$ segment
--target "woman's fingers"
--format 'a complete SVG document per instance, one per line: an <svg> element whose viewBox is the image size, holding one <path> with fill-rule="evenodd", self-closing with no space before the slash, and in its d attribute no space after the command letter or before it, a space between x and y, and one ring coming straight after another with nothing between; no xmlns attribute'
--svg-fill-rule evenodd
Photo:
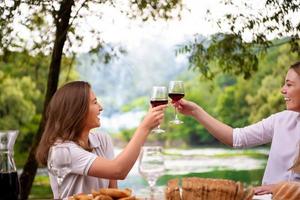
<svg viewBox="0 0 300 200"><path fill-rule="evenodd" d="M153 111L156 111L163 110L168 107L168 104L163 104L165 105L160 105L152 108Z"/></svg>
<svg viewBox="0 0 300 200"><path fill-rule="evenodd" d="M266 185L262 186L259 186L254 188L254 191L256 195L257 195L271 194L272 193L272 189L274 185Z"/></svg>
<svg viewBox="0 0 300 200"><path fill-rule="evenodd" d="M167 106L168 105L162 105L158 106L151 108L150 109L146 118L148 119L146 120L148 124L149 126L150 124L151 128L157 127L162 121L164 117L164 111Z"/></svg>

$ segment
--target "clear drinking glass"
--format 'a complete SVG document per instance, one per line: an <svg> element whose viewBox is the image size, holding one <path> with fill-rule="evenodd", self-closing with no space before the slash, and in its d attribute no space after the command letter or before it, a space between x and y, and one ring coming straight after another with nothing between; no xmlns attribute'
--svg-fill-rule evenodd
<svg viewBox="0 0 300 200"><path fill-rule="evenodd" d="M174 102L178 101L182 98L183 98L185 94L184 90L184 86L183 81L170 81L169 86L168 95ZM181 124L184 122L180 120L179 121L177 114L177 110L178 109L174 108L175 112L175 118L169 123L176 124Z"/></svg>
<svg viewBox="0 0 300 200"><path fill-rule="evenodd" d="M58 199L61 199L61 186L64 179L67 174L70 173L71 169L71 163L72 165L71 159L71 155L70 151L68 147L58 146L54 146L50 148L48 156L48 161L47 163L49 172L55 176L57 180L58 186Z"/></svg>
<svg viewBox="0 0 300 200"><path fill-rule="evenodd" d="M168 103L167 88L164 86L154 86L152 89L151 97L150 98L150 102L152 106L153 107L160 106L158 105L163 105ZM161 130L160 125L158 127L152 130L152 132L157 133L163 133L166 131L162 129Z"/></svg>
<svg viewBox="0 0 300 200"><path fill-rule="evenodd" d="M139 173L146 179L149 185L150 189L150 193L154 194L152 193L155 191L155 187L157 179L161 176L162 176L165 170L164 159L162 151L162 148L159 146L143 146L141 150L139 158L139 165L138 170L139 168Z"/></svg>

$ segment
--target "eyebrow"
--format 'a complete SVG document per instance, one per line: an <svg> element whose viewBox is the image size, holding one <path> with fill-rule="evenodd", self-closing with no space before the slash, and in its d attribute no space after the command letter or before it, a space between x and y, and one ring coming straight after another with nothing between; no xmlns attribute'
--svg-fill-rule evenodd
<svg viewBox="0 0 300 200"><path fill-rule="evenodd" d="M287 79L286 78L285 82L289 82L294 83L294 81Z"/></svg>

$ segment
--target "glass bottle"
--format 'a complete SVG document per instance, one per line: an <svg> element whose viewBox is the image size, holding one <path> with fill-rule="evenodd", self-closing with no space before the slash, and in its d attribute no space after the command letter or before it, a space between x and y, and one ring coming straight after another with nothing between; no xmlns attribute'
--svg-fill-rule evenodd
<svg viewBox="0 0 300 200"><path fill-rule="evenodd" d="M14 160L14 151L13 151L16 138L17 138L18 133L19 132L15 130L3 131L0 130L0 190L1 200L18 200L20 195L20 188L17 170L16 167Z"/></svg>

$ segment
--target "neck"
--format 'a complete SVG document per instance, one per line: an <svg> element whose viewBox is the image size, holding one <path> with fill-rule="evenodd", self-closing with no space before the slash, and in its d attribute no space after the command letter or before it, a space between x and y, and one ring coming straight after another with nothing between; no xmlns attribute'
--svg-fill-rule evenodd
<svg viewBox="0 0 300 200"><path fill-rule="evenodd" d="M83 146L84 144L84 147L89 147L88 135L89 135L90 130L83 130L80 138L80 142L81 142Z"/></svg>

